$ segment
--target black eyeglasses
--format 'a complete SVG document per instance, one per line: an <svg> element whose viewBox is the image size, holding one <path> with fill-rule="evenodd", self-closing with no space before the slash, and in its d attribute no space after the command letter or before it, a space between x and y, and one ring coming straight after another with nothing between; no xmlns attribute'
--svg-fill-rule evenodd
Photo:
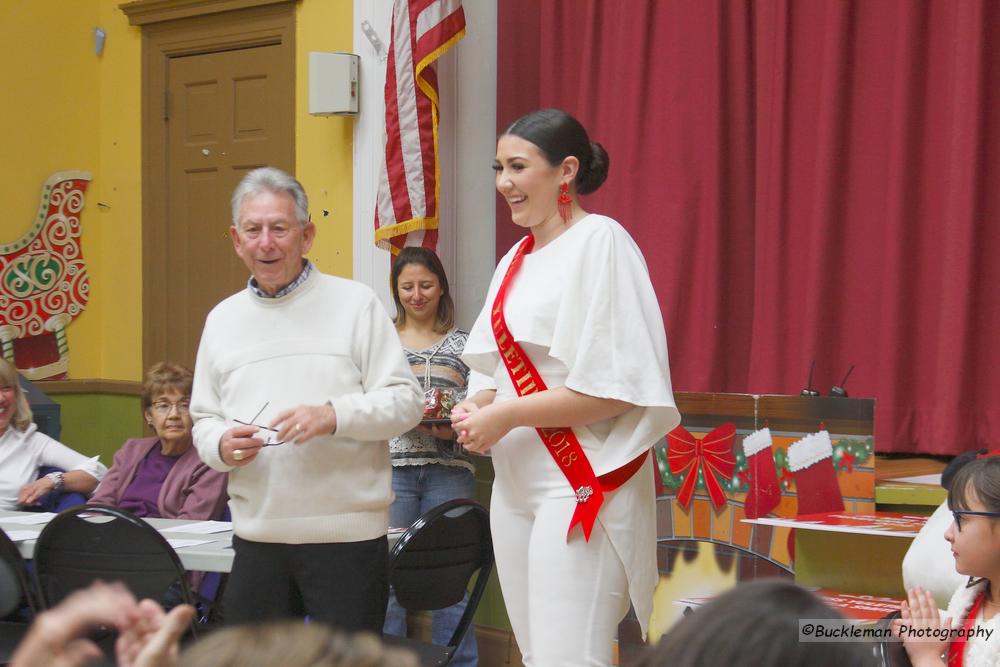
<svg viewBox="0 0 1000 667"><path fill-rule="evenodd" d="M955 523L957 530L961 532L962 526L962 517L967 515L972 516L984 516L994 518L1000 518L1000 512L987 512L979 511L957 510L952 510L953 519Z"/></svg>
<svg viewBox="0 0 1000 667"><path fill-rule="evenodd" d="M272 432L267 437L263 445L264 447L281 445L285 443L285 441L276 441L272 440L273 434L279 433L279 429L274 428L254 423L256 420L269 404L269 400L248 423L237 419L232 420L235 422L242 425L255 426L262 430Z"/></svg>

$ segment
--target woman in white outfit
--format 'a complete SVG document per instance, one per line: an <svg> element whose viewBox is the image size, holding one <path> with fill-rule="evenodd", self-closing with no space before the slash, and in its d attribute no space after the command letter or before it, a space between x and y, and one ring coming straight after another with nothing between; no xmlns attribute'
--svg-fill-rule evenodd
<svg viewBox="0 0 1000 667"><path fill-rule="evenodd" d="M90 495L108 470L99 462L97 457L88 458L40 432L32 421L32 412L20 384L15 366L0 357L0 509L11 510L33 505L50 493L60 491L75 492ZM36 480L38 468L44 466L60 467L67 472L54 472Z"/></svg>
<svg viewBox="0 0 1000 667"><path fill-rule="evenodd" d="M644 632L651 614L653 589L656 583L654 462L649 449L680 421L672 395L662 318L643 257L629 234L615 220L583 211L577 197L597 190L608 174L608 156L573 117L558 109L543 109L516 120L499 138L495 164L497 189L510 205L513 222L530 233L499 262L482 311L470 334L462 359L471 368L468 399L453 410L453 424L467 450L492 454L496 476L491 503L493 538L499 577L511 623L526 665L575 667L610 664L617 626L632 603Z"/></svg>

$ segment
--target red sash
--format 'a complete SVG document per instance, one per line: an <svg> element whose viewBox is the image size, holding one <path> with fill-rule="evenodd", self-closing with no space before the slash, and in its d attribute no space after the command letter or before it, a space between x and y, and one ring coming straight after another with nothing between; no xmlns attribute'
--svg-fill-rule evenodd
<svg viewBox="0 0 1000 667"><path fill-rule="evenodd" d="M975 624L978 613L986 597L986 590L976 597L963 626L963 630L962 634L951 641L948 647L948 656L947 665L950 667L961 667L964 662L964 654L969 635L972 628Z"/></svg>
<svg viewBox="0 0 1000 667"><path fill-rule="evenodd" d="M581 525L585 538L588 542L605 493L616 489L631 477L642 465L646 456L646 451L623 466L600 477L596 476L583 449L571 428L565 427L536 428L539 436L558 467L575 491L577 504L567 532L567 539L577 522ZM506 293L511 281L520 268L524 257L533 248L534 236L528 235L517 249L498 291L491 313L491 326L502 358L517 394L523 396L546 390L546 385L531 361L519 344L515 342L505 321L503 310Z"/></svg>

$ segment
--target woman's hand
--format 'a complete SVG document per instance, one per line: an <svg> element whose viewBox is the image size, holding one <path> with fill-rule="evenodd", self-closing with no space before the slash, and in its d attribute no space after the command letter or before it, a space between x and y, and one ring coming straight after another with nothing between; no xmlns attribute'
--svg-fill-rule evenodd
<svg viewBox="0 0 1000 667"><path fill-rule="evenodd" d="M96 626L115 626L121 632L115 647L120 667L173 667L176 663L179 639L187 629L195 610L189 605L178 605L167 615L153 600L144 600L138 603L125 586L119 583L107 584L99 581L86 588L72 594L55 607L40 614L18 647L11 663L14 667L82 667L102 657L102 651L85 635Z"/></svg>
<svg viewBox="0 0 1000 667"><path fill-rule="evenodd" d="M461 442L461 437L464 433L458 426L460 422L480 409L479 405L471 399L456 404L452 409L450 414L452 430L456 433L455 440Z"/></svg>
<svg viewBox="0 0 1000 667"><path fill-rule="evenodd" d="M54 482L46 476L30 482L22 487L19 491L17 501L19 505L33 505L49 493L54 489Z"/></svg>
<svg viewBox="0 0 1000 667"><path fill-rule="evenodd" d="M453 429L457 423L470 414L480 409L480 407L477 403L470 399L461 402L455 405L450 414Z"/></svg>
<svg viewBox="0 0 1000 667"><path fill-rule="evenodd" d="M75 667L85 665L102 656L100 649L91 641L85 637L87 631L96 626L124 626L127 622L128 612L135 604L135 599L122 584L108 584L97 582L88 588L72 594L58 605L40 614L32 624L28 633L18 646L11 663L15 667Z"/></svg>
<svg viewBox="0 0 1000 667"><path fill-rule="evenodd" d="M951 628L951 618L942 618L931 593L917 587L908 591L906 600L900 604L901 618L893 621L892 626L894 634L900 638L914 667L946 665L941 656L947 650L949 634L945 631ZM906 629L918 630L916 633L906 632ZM918 638L917 634L924 635Z"/></svg>
<svg viewBox="0 0 1000 667"><path fill-rule="evenodd" d="M179 639L188 628L195 611L190 605L179 605L167 613L154 601L145 598L135 607L126 626L122 628L116 643L117 664L121 667L172 667L176 665L179 652Z"/></svg>
<svg viewBox="0 0 1000 667"><path fill-rule="evenodd" d="M466 403L459 404L452 411L452 426L458 433L457 441L469 452L480 454L484 454L516 425L511 418L510 407L513 401L505 403L491 404L481 407L475 404L465 407ZM460 407L463 411L456 414Z"/></svg>

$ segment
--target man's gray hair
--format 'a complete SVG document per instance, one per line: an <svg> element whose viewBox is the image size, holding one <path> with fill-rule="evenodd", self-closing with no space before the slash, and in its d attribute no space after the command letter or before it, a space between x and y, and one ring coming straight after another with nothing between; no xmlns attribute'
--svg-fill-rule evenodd
<svg viewBox="0 0 1000 667"><path fill-rule="evenodd" d="M251 195L256 195L263 192L284 193L292 197L295 206L296 218L303 227L309 222L308 205L308 198L301 183L292 176L282 170L272 167L263 167L251 171L243 178L234 191L231 202L232 208L232 224L239 229L239 212L245 198Z"/></svg>

